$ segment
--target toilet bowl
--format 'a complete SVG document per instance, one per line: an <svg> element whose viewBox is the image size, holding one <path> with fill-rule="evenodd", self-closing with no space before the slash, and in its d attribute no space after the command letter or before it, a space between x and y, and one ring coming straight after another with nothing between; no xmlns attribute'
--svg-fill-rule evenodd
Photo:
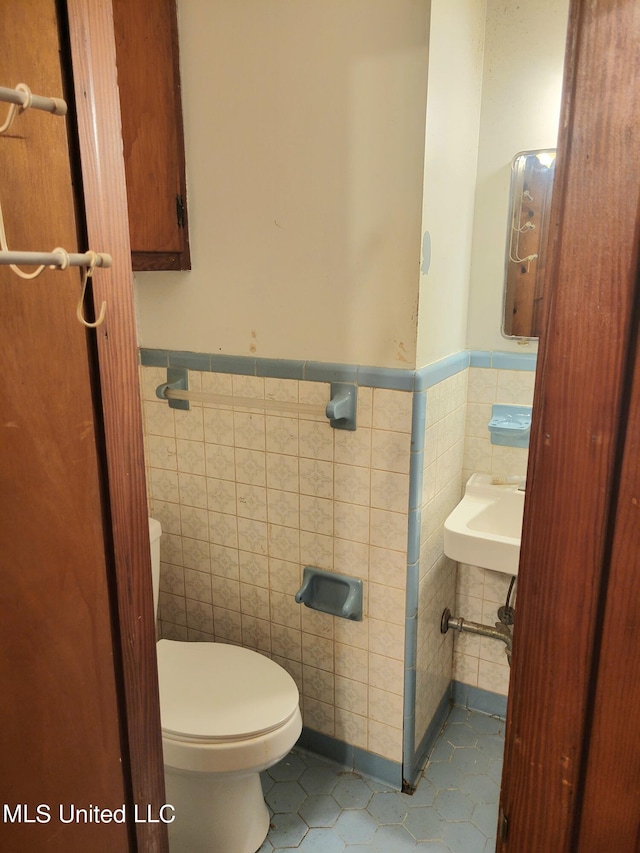
<svg viewBox="0 0 640 853"><path fill-rule="evenodd" d="M291 676L275 662L255 651L227 644L210 642L186 642L161 639L157 644L161 720L167 802L175 807L175 821L169 825L170 853L255 853L263 843L269 829L269 814L263 796L259 774L286 756L300 735L302 726L298 690ZM160 523L149 519L155 604L156 608L159 583L159 557Z"/></svg>

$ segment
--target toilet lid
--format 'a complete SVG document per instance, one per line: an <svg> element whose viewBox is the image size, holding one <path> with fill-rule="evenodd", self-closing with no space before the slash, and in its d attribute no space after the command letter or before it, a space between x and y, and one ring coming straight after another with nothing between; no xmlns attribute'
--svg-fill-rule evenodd
<svg viewBox="0 0 640 853"><path fill-rule="evenodd" d="M255 651L227 644L208 642L182 642L162 639L157 644L161 722L163 731L168 734L191 739L232 740L247 738L266 733L281 726L289 720L298 708L299 696L297 686L289 674L276 663Z"/></svg>

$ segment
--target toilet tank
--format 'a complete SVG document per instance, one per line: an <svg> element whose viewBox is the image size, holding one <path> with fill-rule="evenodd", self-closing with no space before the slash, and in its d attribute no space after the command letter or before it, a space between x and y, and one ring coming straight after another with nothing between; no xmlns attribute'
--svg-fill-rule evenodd
<svg viewBox="0 0 640 853"><path fill-rule="evenodd" d="M151 556L151 563L153 591L154 613L157 619L158 607L159 586L160 566L160 548L161 526L160 522L152 518L148 518Z"/></svg>

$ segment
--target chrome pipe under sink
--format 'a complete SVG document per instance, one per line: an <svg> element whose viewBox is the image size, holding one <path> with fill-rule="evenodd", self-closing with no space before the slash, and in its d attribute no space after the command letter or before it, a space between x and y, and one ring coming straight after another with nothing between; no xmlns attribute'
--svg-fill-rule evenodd
<svg viewBox="0 0 640 853"><path fill-rule="evenodd" d="M470 633L499 640L505 643L507 659L510 665L512 646L512 633L508 626L498 622L493 626L486 625L466 620L461 617L456 617L452 616L449 608L445 608L442 614L440 630L443 634L447 633L449 629L455 630L461 633Z"/></svg>

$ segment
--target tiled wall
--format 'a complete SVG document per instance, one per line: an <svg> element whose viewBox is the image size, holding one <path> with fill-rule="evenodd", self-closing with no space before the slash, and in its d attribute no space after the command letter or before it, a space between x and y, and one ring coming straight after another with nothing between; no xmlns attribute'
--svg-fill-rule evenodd
<svg viewBox="0 0 640 853"><path fill-rule="evenodd" d="M387 371L380 382L394 387L372 387L379 373L373 368L349 368L349 381L359 375L357 431L333 430L322 413L330 394L330 384L319 379L339 366L304 368L314 381L242 373L246 360L235 359L219 371L202 355L186 359L202 369L189 369L189 388L210 393L316 405L318 415L193 403L189 411L174 410L155 396L156 387L167 380L166 361L170 354L151 352L141 369L150 512L162 522L160 617L161 636L179 639L218 640L241 644L273 657L292 674L299 687L305 728L413 772L452 680L506 695L509 674L502 644L471 637L440 634L440 617L445 606L467 619L492 624L508 584L508 577L455 563L443 554L443 522L460 498L463 484L473 470L525 475L527 451L490 445L487 427L493 402L531 403L534 364L510 360L496 367L490 354L461 354L420 372ZM305 564L359 577L365 581L364 620L355 623L311 610L294 602ZM271 363L259 369L275 371Z"/></svg>
<svg viewBox="0 0 640 853"><path fill-rule="evenodd" d="M359 387L357 431L333 430L323 416L241 410L192 403L189 412L171 409L155 397L155 387L166 380L166 369L141 366L150 508L163 525L160 609L162 636L171 638L217 640L238 643L270 655L290 672L299 686L305 726L398 763L402 758L405 616L410 443L412 418L412 393L404 391ZM305 564L361 577L365 582L365 618L353 623L308 609L294 602ZM189 371L189 387L216 393L327 405L329 383Z"/></svg>
<svg viewBox="0 0 640 853"><path fill-rule="evenodd" d="M476 471L500 475L520 475L524 478L527 470L528 450L490 444L487 425L491 417L491 403L532 405L535 374L531 361L523 360L524 370L500 368L489 366L474 366L473 358L469 373L463 481ZM468 634L456 634L454 650L454 677L457 681L507 696L510 671L503 646L501 642ZM459 568L456 595L456 615L469 620L491 625L497 621L497 608L505 602L511 578L504 574L461 564ZM511 603L516 603L513 595Z"/></svg>
<svg viewBox="0 0 640 853"><path fill-rule="evenodd" d="M445 519L460 500L462 480L461 476L464 447L464 437L468 370L464 370L430 387L427 392L424 440L424 457L420 536L420 561L418 595L417 665L415 715L415 742L418 747L446 692L451 679L452 636L440 634L441 614L445 607L451 608L450 602L455 601L456 577L456 564L443 554L443 527Z"/></svg>

